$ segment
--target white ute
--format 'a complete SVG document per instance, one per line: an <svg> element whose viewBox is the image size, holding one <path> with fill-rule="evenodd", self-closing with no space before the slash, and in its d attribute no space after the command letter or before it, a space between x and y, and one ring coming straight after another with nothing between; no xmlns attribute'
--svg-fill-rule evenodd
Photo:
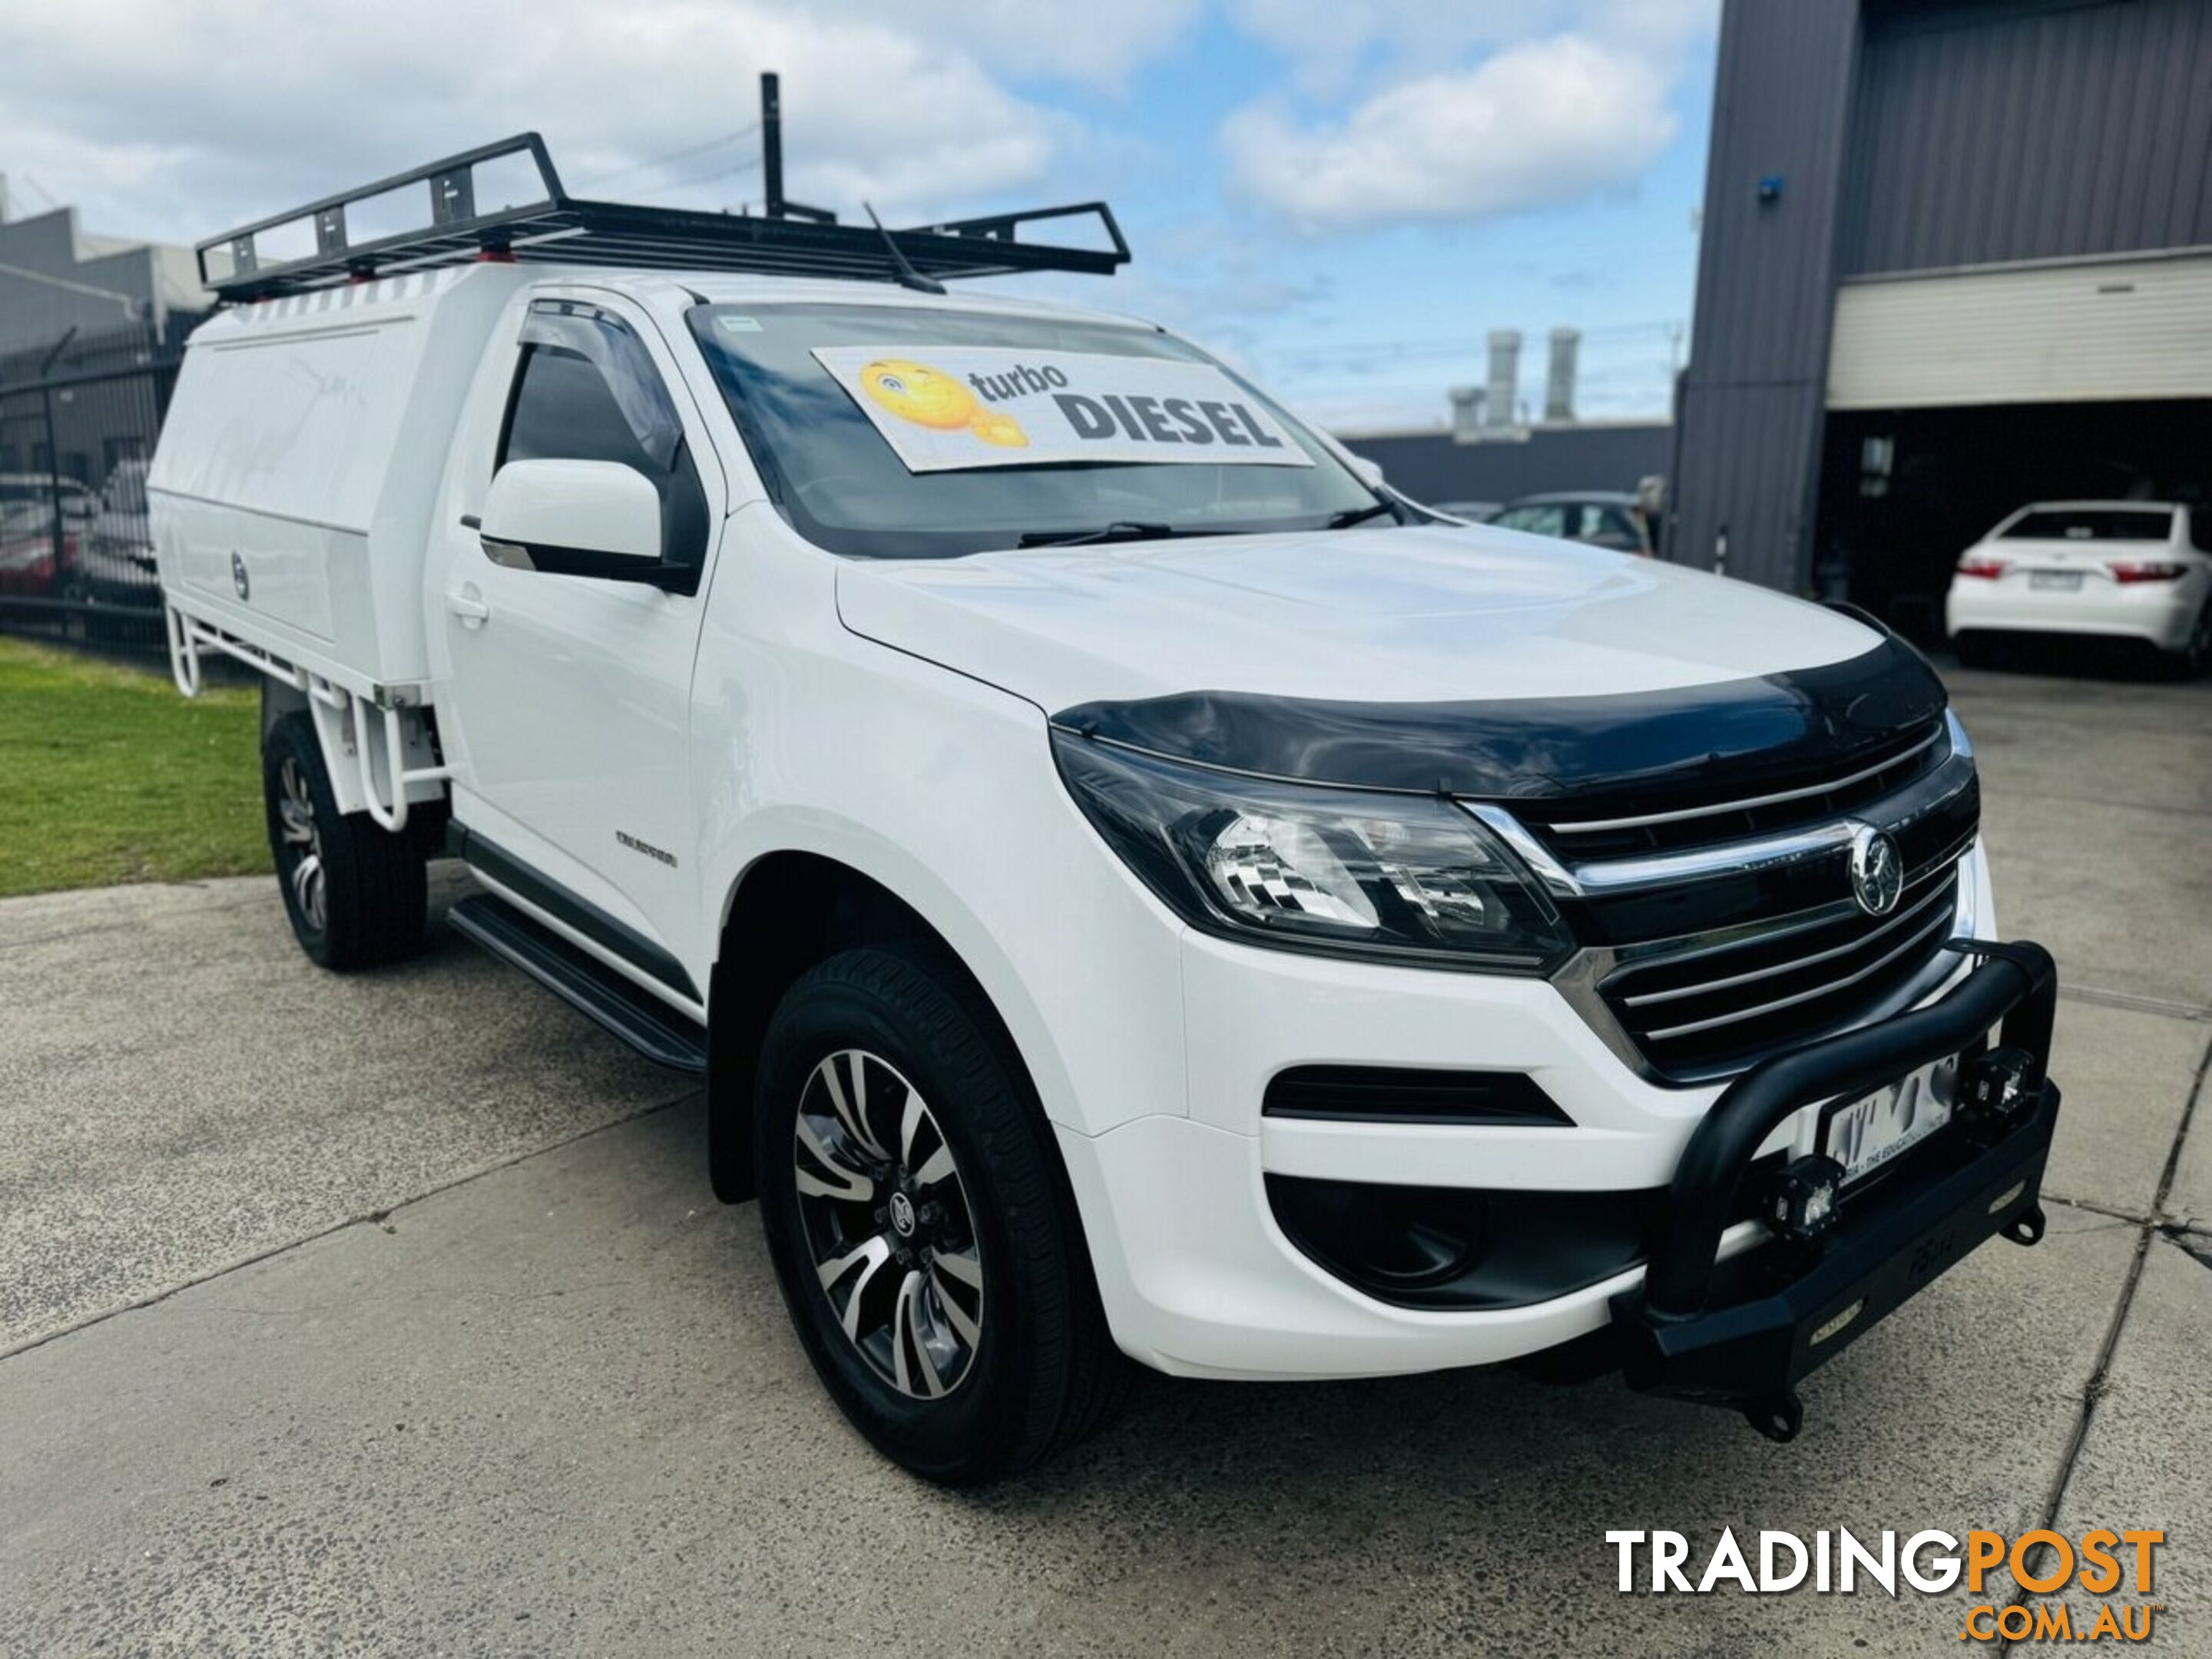
<svg viewBox="0 0 2212 1659"><path fill-rule="evenodd" d="M940 278L1040 270L1112 270L1127 252L1102 204L1103 252L1027 241L1027 215L906 230L575 201L529 134L304 209L319 251L283 263L255 255L268 222L205 246L203 272L228 304L192 337L149 486L179 686L223 653L264 673L264 792L284 903L306 954L331 969L392 960L423 937L427 859L458 854L478 884L447 921L664 1064L704 1074L715 1192L756 1197L796 1332L839 1407L884 1454L933 1479L973 1482L1027 1468L1100 1420L1130 1367L1215 1378L1340 1378L1510 1361L1737 1408L1777 1439L1797 1431L1799 1380L1988 1237L2032 1243L2058 1093L2046 1076L2054 978L2038 946L1997 944L1971 749L1928 665L1870 620L1652 561L1434 520L1206 353L1148 324L994 296L946 297ZM433 203L422 228L349 244L347 204L410 190ZM488 167L535 167L523 204L484 211Z"/></svg>

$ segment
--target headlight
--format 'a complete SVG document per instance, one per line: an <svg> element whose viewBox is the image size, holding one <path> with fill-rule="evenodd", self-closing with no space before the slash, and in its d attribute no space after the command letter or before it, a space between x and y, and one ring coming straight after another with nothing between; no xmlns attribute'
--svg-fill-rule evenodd
<svg viewBox="0 0 2212 1659"><path fill-rule="evenodd" d="M1497 972L1546 973L1573 947L1556 910L1499 842L1468 813L1443 799L1295 786L1176 764L1056 731L1052 735L1059 769L1078 803L1113 848L1164 901L1196 927L1276 946Z"/></svg>

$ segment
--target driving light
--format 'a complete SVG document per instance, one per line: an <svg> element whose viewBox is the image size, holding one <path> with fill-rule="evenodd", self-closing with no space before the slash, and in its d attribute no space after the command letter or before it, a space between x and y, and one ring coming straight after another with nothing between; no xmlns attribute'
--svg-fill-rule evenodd
<svg viewBox="0 0 2212 1659"><path fill-rule="evenodd" d="M1769 1205L1769 1218L1775 1231L1801 1244L1814 1244L1832 1228L1837 1218L1837 1207L1844 1172L1839 1162L1824 1155L1812 1154L1793 1160L1776 1178Z"/></svg>
<svg viewBox="0 0 2212 1659"><path fill-rule="evenodd" d="M1972 1139L1985 1145L2004 1137L2041 1103L2041 1091L2028 1085L2036 1063L2026 1048L2002 1045L1969 1059L1960 1068L1954 1114Z"/></svg>
<svg viewBox="0 0 2212 1659"><path fill-rule="evenodd" d="M1571 946L1557 912L1503 846L1467 811L1446 799L1308 787L1175 763L1056 730L1054 750L1064 780L1087 817L1128 866L1180 916L1207 932L1291 948L1369 957L1419 959L1441 966L1533 974L1549 970Z"/></svg>

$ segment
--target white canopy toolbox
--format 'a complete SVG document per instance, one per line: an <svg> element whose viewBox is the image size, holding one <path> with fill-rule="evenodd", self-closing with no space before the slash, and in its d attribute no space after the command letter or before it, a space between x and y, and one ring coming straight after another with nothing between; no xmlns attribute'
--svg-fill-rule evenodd
<svg viewBox="0 0 2212 1659"><path fill-rule="evenodd" d="M153 532L163 583L176 609L361 693L420 684L428 675L421 576L449 445L495 316L519 281L515 267L489 264L436 270L275 299L218 313L192 335L149 480Z"/></svg>
<svg viewBox="0 0 2212 1659"><path fill-rule="evenodd" d="M419 714L428 672L422 597L423 562L453 433L494 318L520 278L512 266L487 264L433 270L277 298L217 313L191 338L148 483L152 533L167 597L173 662L181 689L197 690L201 652L216 648L258 667L305 695L324 735L334 782L347 810L367 810L389 828L404 825L409 801L441 794L443 778ZM397 781L386 757L402 757Z"/></svg>

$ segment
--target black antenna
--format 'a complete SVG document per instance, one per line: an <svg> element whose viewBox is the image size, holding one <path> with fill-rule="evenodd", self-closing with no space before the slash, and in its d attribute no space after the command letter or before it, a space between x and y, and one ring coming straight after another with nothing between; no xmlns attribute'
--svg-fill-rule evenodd
<svg viewBox="0 0 2212 1659"><path fill-rule="evenodd" d="M780 104L780 76L774 71L761 74L761 120L765 195L764 213L769 218L798 217L824 224L837 223L836 213L788 200L784 194Z"/></svg>
<svg viewBox="0 0 2212 1659"><path fill-rule="evenodd" d="M895 280L901 285L912 289L943 296L947 292L943 283L922 276L914 269L896 240L884 226L872 204L864 201L863 206L874 227L882 238L896 270Z"/></svg>

